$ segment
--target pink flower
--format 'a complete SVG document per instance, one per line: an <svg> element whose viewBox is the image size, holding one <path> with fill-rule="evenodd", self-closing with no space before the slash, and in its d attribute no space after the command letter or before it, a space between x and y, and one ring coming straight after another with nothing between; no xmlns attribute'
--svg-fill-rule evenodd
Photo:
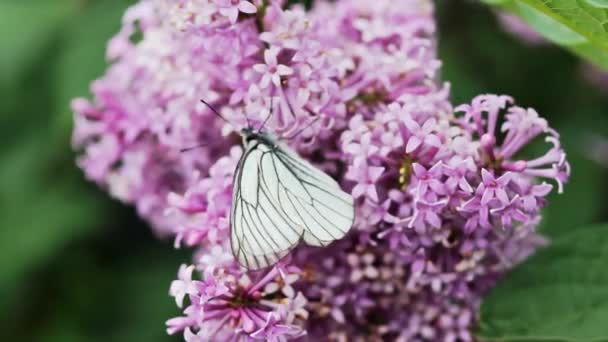
<svg viewBox="0 0 608 342"><path fill-rule="evenodd" d="M220 14L228 18L232 24L236 23L239 13L240 12L248 14L252 14L257 12L257 9L255 5L249 1L243 0L212 0L214 4L218 7Z"/></svg>
<svg viewBox="0 0 608 342"><path fill-rule="evenodd" d="M438 162L428 170L420 164L414 163L412 167L413 171L414 180L412 184L415 188L415 193L416 199L423 199L428 197L435 198L438 196L445 195L446 191L445 185L443 181L444 169L442 162Z"/></svg>
<svg viewBox="0 0 608 342"><path fill-rule="evenodd" d="M441 219L439 215L441 209L445 206L447 202L446 200L428 203L422 200L416 201L414 214L409 221L408 227L412 228L414 227L418 230L423 232L428 225L437 229L441 228Z"/></svg>
<svg viewBox="0 0 608 342"><path fill-rule="evenodd" d="M482 180L482 184L480 184L477 190L478 192L482 193L481 202L482 205L487 205L491 201L496 198L500 203L505 204L509 202L509 198L507 194L506 189L512 177L512 174L508 172L504 174L498 178L495 178L487 169L481 169Z"/></svg>
<svg viewBox="0 0 608 342"><path fill-rule="evenodd" d="M265 64L257 64L252 67L258 73L262 74L262 78L260 82L260 88L267 88L271 81L276 87L280 87L281 79L282 76L287 76L293 74L293 69L287 66L282 64L278 64L277 57L279 50L278 48L272 48L264 51L264 58Z"/></svg>
<svg viewBox="0 0 608 342"><path fill-rule="evenodd" d="M170 291L169 290L170 295L174 297L177 305L181 308L183 304L183 300L186 295L193 295L197 293L196 282L192 282L192 273L194 269L194 266L181 265L178 274L178 280L173 281L171 284Z"/></svg>
<svg viewBox="0 0 608 342"><path fill-rule="evenodd" d="M376 182L382 175L384 171L383 167L368 166L365 159L356 159L353 164L353 168L344 176L348 179L357 182L352 191L353 198L358 198L364 196L368 196L372 201L377 201L378 197L376 189Z"/></svg>
<svg viewBox="0 0 608 342"><path fill-rule="evenodd" d="M279 319L277 315L273 313L268 313L267 318L265 325L250 335L253 339L274 342L286 341L289 339L294 339L305 335L305 333L300 327L293 325L281 324Z"/></svg>
<svg viewBox="0 0 608 342"><path fill-rule="evenodd" d="M454 110L464 112L464 116L460 120L460 124L465 130L480 135L481 148L488 166L507 171L527 174L531 176L550 178L555 180L558 184L558 192L562 192L564 183L568 180L570 172L570 166L566 160L566 155L559 143L559 134L549 126L546 120L540 116L535 110L530 108L526 109L516 106L507 106L514 101L506 96L484 95L475 98L471 104L459 106ZM544 136L545 141L549 142L554 146L542 156L529 161L512 159L523 147L539 136ZM501 132L505 135L500 143L497 138L498 121L501 111L507 107L507 113L500 128ZM483 120L485 112L487 120Z"/></svg>
<svg viewBox="0 0 608 342"><path fill-rule="evenodd" d="M404 123L408 130L410 131L411 135L407 142L406 149L406 153L411 153L424 143L430 146L438 147L441 143L439 139L433 132L436 129L437 125L436 121L434 119L430 119L424 122L425 123L421 126L416 122L405 116Z"/></svg>
<svg viewBox="0 0 608 342"><path fill-rule="evenodd" d="M554 180L560 193L571 171L557 133L535 109L519 107L509 96L485 94L453 109L449 86L440 80L435 24L430 0L407 0L396 4L389 0L317 1L309 12L286 1L198 0L145 0L126 11L122 28L107 47L111 65L103 77L93 83L94 100L75 99L73 146L80 151L78 163L88 177L124 203L131 203L160 236L173 236L175 248L193 248L193 266L182 265L169 290L181 313L166 322L168 334L182 333L185 341L282 341L300 338L348 340L471 341L480 301L504 273L533 253L545 241L534 232L553 186L544 181ZM243 150L238 134L241 127L263 127L265 132L282 138L304 158L323 170L356 198L354 230L326 248L298 247L270 269L250 273L235 261L230 246L230 218L234 174ZM535 138L550 143L544 153L528 160L517 156ZM142 32L142 40L134 43L130 38L137 28ZM201 102L201 98L215 108L225 120ZM185 152L179 152L190 146L202 146Z"/></svg>
<svg viewBox="0 0 608 342"><path fill-rule="evenodd" d="M207 269L204 273L203 279L195 282L195 286L190 288L190 304L183 312L188 316L175 318L167 321L168 331L172 334L183 330L186 339L197 340L222 339L226 336L261 336L263 332L281 335L294 336L302 334L302 329L293 324L298 316L302 314L301 309L294 307L290 310L287 306L283 305L278 309L276 302L290 301L291 296L286 297L278 293L261 293L262 289L278 277L290 278L298 269L292 267L284 269L274 268L261 277L258 281L252 283L247 275L240 275L237 269L230 268ZM183 300L181 284L176 284L172 295L176 295L176 300ZM192 272L193 266L189 266L188 271ZM190 281L188 273L185 280ZM279 289L284 285L279 285Z"/></svg>

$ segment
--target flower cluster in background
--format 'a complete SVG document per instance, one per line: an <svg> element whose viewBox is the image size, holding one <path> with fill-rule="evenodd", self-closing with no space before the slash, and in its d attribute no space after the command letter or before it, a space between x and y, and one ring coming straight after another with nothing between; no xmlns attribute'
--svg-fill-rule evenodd
<svg viewBox="0 0 608 342"><path fill-rule="evenodd" d="M561 192L570 170L557 133L532 109L518 107L509 96L483 95L454 108L449 100L449 86L438 79L441 63L436 57L436 31L430 0L388 1L347 0L335 2L317 1L310 11L278 1L186 0L140 0L125 14L122 29L110 42L107 54L112 63L105 76L93 83L94 100L74 100L75 120L74 145L83 151L78 161L88 177L107 189L114 197L134 205L159 234L175 236L175 245L195 248L193 265L183 265L169 290L183 314L166 322L169 334L182 333L186 341L251 340L286 340L306 335L337 340L470 341L480 299L504 273L532 253L544 240L534 232L547 195L555 188ZM324 249L303 246L269 270L249 274L235 262L229 247L229 219L233 173L242 151L237 132L245 126L261 127L278 136L287 137L300 154L336 178L356 200L356 221L352 234ZM525 160L519 152L533 140L546 141L546 153ZM220 111L226 123L200 102L202 98ZM205 146L182 154L181 149L201 144Z"/></svg>

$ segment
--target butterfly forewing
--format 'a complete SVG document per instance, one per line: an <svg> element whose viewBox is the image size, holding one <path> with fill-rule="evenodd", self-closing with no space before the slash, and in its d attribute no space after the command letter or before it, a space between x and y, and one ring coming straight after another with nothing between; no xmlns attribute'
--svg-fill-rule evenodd
<svg viewBox="0 0 608 342"><path fill-rule="evenodd" d="M249 269L259 269L272 265L288 253L302 240L311 245L324 246L344 236L352 226L354 215L353 200L350 195L342 191L337 183L326 174L301 158L286 146L269 144L262 140L253 140L247 147L236 170L231 215L231 242L233 255L240 263Z"/></svg>

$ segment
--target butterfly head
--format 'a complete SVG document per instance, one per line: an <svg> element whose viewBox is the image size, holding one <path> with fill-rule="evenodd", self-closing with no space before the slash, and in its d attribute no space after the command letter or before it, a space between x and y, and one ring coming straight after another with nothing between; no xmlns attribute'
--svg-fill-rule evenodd
<svg viewBox="0 0 608 342"><path fill-rule="evenodd" d="M245 127L241 129L241 135L245 137L254 135L255 133L253 128L251 127Z"/></svg>
<svg viewBox="0 0 608 342"><path fill-rule="evenodd" d="M253 142L258 143L262 143L269 146L275 146L277 143L277 139L271 134L259 131L251 127L247 127L240 130L240 132L243 140L243 144L246 146Z"/></svg>
<svg viewBox="0 0 608 342"><path fill-rule="evenodd" d="M260 139L260 133L252 128L253 127L246 127L241 129L240 133L243 139L243 141L244 145L248 145L251 141Z"/></svg>

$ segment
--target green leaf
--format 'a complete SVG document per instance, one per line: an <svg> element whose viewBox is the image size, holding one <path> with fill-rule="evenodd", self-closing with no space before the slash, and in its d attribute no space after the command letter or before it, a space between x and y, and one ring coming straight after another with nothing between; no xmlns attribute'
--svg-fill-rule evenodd
<svg viewBox="0 0 608 342"><path fill-rule="evenodd" d="M475 74L470 72L470 60L464 59L460 53L461 49L460 45L449 41L444 41L439 45L440 52L439 54L444 62L442 66L441 73L442 79L448 80L455 86L451 88L451 102L456 104L469 102L475 95L482 93L484 89L482 83L477 79Z"/></svg>
<svg viewBox="0 0 608 342"><path fill-rule="evenodd" d="M608 49L608 11L604 8L594 5L592 1L568 0L522 0L540 11L553 18L564 25L584 36L591 42L605 49Z"/></svg>
<svg viewBox="0 0 608 342"><path fill-rule="evenodd" d="M562 45L570 45L581 44L586 41L585 37L573 30L557 21L550 16L523 2L516 2L519 15L527 22L532 23L534 28L543 36L556 43Z"/></svg>
<svg viewBox="0 0 608 342"><path fill-rule="evenodd" d="M44 142L34 140L28 137L3 157L0 169L0 186L3 190L0 196L0 216L2 216L3 228L0 232L0 248L4 256L0 260L0 288L9 284L16 284L21 276L60 249L66 242L80 237L89 232L95 227L95 213L100 209L98 201L88 189L83 187L82 181L76 181L74 175L76 171L72 163L59 172L54 173L48 170L54 166L47 158L41 158L41 151L46 156L53 152L43 147Z"/></svg>
<svg viewBox="0 0 608 342"><path fill-rule="evenodd" d="M570 50L574 53L589 60L601 68L608 70L608 3L604 0L482 0L488 4L496 6L518 16L547 39Z"/></svg>
<svg viewBox="0 0 608 342"><path fill-rule="evenodd" d="M608 272L605 267L608 263L608 224L575 229L570 233L557 238L547 247L541 250L529 260L509 274L489 295L484 301L481 308L481 320L477 336L483 340L502 341L549 341L580 342L603 341L608 339L606 320L608 316Z"/></svg>
<svg viewBox="0 0 608 342"><path fill-rule="evenodd" d="M575 124L569 121L556 127L561 135L561 142L567 153L568 160L572 166L572 170L569 182L564 185L564 194L552 193L549 198L549 204L543 212L543 219L541 225L541 232L553 238L569 232L574 228L595 223L601 215L603 208L605 193L602 181L607 176L607 170L589 159L586 149L589 142L588 136L599 132L604 133L608 131L605 127L605 121L597 117L594 121L596 132L591 129L591 123L585 123L583 118L579 118ZM540 147L541 151L547 149L547 143L542 143ZM580 115L589 117L593 114L579 113ZM602 116L599 112L596 116Z"/></svg>
<svg viewBox="0 0 608 342"><path fill-rule="evenodd" d="M173 251L159 243L159 249L163 251L157 253L165 259L150 265L145 258L133 259L119 275L124 288L117 296L118 300L131 303L123 310L124 320L127 324L122 324L109 334L114 341L134 341L138 340L149 341L168 341L181 339L179 335L170 338L165 331L165 323L167 319L180 315L179 309L175 306L175 300L168 295L169 286L176 276L177 269L184 260L190 260L180 251ZM113 277L109 273L107 277Z"/></svg>
<svg viewBox="0 0 608 342"><path fill-rule="evenodd" d="M593 6L599 7L602 8L608 8L608 0L586 0L586 2Z"/></svg>
<svg viewBox="0 0 608 342"><path fill-rule="evenodd" d="M50 309L49 321L35 334L44 337L44 341L170 341L182 339L180 335L169 337L165 330L165 321L180 314L173 298L167 294L171 281L175 279L179 264L189 259L188 251L174 251L157 241L151 240L143 247L124 246L124 256L115 260L109 265L100 265L96 260L100 256L92 255L90 250L84 250L78 247L64 256L65 260L59 260L60 264L65 267L55 275L54 281L61 283L58 293L53 293L61 305ZM137 241L142 244L141 236Z"/></svg>
<svg viewBox="0 0 608 342"><path fill-rule="evenodd" d="M13 143L2 156L0 166L0 215L4 227L0 231L0 248L4 256L0 260L0 288L7 286L19 286L19 282L28 271L40 265L69 242L87 235L99 227L100 221L96 213L105 209L96 193L91 191L92 186L86 186L67 149L62 152L57 150L55 145L48 144L48 135L43 132L32 132Z"/></svg>
<svg viewBox="0 0 608 342"><path fill-rule="evenodd" d="M18 3L0 2L0 25L2 29L3 51L0 55L0 81L4 75L4 69L19 68L19 63L24 63L27 73L10 75L16 78L1 104L9 115L2 117L3 134L9 142L1 146L0 169L0 213L4 228L0 233L0 248L5 256L0 263L0 286L18 286L24 275L41 264L72 240L89 234L106 222L108 215L95 215L107 207L98 205L104 197L90 190L95 186L85 184L81 172L75 168L75 157L68 146L72 119L68 104L71 97L87 94L89 82L102 73L105 66L104 52L107 41L120 27L120 18L131 0L82 2L78 0L25 0ZM15 102L10 105L3 105L8 101Z"/></svg>
<svg viewBox="0 0 608 342"><path fill-rule="evenodd" d="M52 44L52 40L65 20L78 11L79 1L73 0L56 0L52 1L38 0L23 0L21 1L6 1L0 2L0 44L2 51L0 55L0 85L6 85L16 78L20 76L26 67L37 58L41 51Z"/></svg>
<svg viewBox="0 0 608 342"><path fill-rule="evenodd" d="M0 272L0 287L15 280L29 268L48 257L68 241L82 236L88 230L83 228L91 227L90 222L95 213L95 201L90 197L83 197L78 189L66 184L59 183L52 187L47 187L34 197L26 197L22 207L16 203L8 207L3 208L3 224L7 226L0 232L0 245L3 255L0 262L0 268L4 271Z"/></svg>
<svg viewBox="0 0 608 342"><path fill-rule="evenodd" d="M65 134L70 131L72 124L72 117L69 105L72 98L89 95L89 86L92 81L102 75L107 65L105 58L105 49L108 41L120 28L122 15L131 1L98 1L89 6L76 18L68 23L63 48L60 52L55 67L51 70L56 84L53 90L56 106L55 110L58 114L53 129L61 134Z"/></svg>

